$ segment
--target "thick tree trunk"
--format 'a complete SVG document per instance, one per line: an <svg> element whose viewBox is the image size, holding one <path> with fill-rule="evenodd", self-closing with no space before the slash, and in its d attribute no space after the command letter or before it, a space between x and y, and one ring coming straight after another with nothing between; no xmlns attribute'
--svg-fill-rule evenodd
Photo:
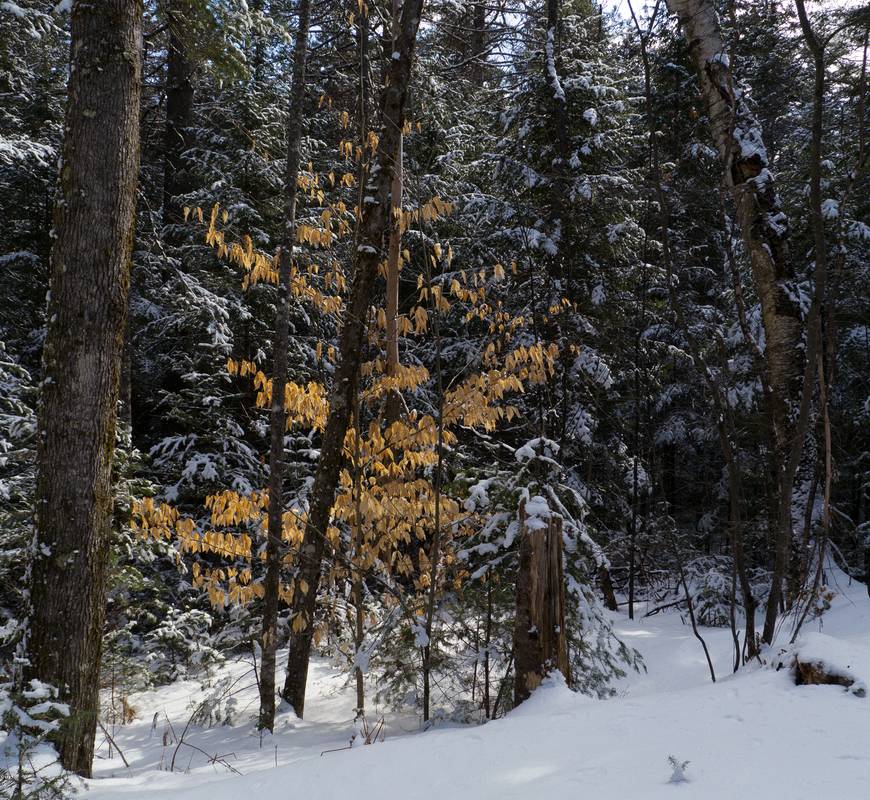
<svg viewBox="0 0 870 800"><path fill-rule="evenodd" d="M183 220L183 207L174 199L188 189L189 182L185 177L183 154L189 145L188 130L192 123L194 95L192 79L195 65L189 54L190 40L194 33L187 20L185 10L190 0L169 0L166 12L166 23L168 27L168 37L166 75L166 122L164 138L163 207L163 225L180 224Z"/></svg>
<svg viewBox="0 0 870 800"><path fill-rule="evenodd" d="M285 186L285 214L284 233L279 262L279 294L276 319L276 333L274 346L270 430L268 532L266 555L267 566L264 582L264 601L261 646L260 697L259 728L272 731L274 726L277 631L282 553L284 497L284 441L287 419L285 404L285 389L288 378L289 321L292 277L292 256L296 235L297 180L299 171L310 10L310 0L300 0L294 52L293 73L287 131L287 156Z"/></svg>
<svg viewBox="0 0 870 800"><path fill-rule="evenodd" d="M570 679L565 622L565 587L562 561L563 557L562 526L561 517L552 517L546 529L527 530L524 507L520 508L522 532L519 548L519 570L516 593L516 614L514 636L514 654L515 670L514 701L516 705L528 698L551 670L559 669L570 686Z"/></svg>
<svg viewBox="0 0 870 800"><path fill-rule="evenodd" d="M340 336L339 359L335 372L327 421L322 439L320 456L310 497L310 506L300 553L292 607L291 634L284 697L301 717L304 711L304 700L313 631L316 596L327 531L342 463L344 441L358 388L359 370L367 317L379 263L384 259L383 240L389 222L394 157L399 136L404 124L404 111L413 53L423 0L405 0L395 50L396 57L391 58L381 101L383 127L375 160L370 171L366 194L372 201L364 204L362 224L356 256L355 274Z"/></svg>
<svg viewBox="0 0 870 800"><path fill-rule="evenodd" d="M712 136L725 170L725 182L731 189L744 244L750 259L754 284L761 304L765 338L764 355L773 438L774 459L777 466L776 522L773 577L763 635L765 642L772 642L783 582L787 572L792 534L791 501L796 465L792 456L794 440L799 436L791 414L801 386L801 324L799 310L787 285L793 276L787 248L788 220L780 205L758 122L746 104L731 72L729 57L722 38L715 8L711 0L666 0L670 11L676 14L689 42L708 116Z"/></svg>
<svg viewBox="0 0 870 800"><path fill-rule="evenodd" d="M29 650L31 675L56 686L72 712L57 736L63 766L90 776L98 709L99 663L105 604L105 570L112 504L111 477L120 371L129 284L139 153L139 119L142 5L140 0L107 0L98 6L77 0L71 11L71 69L58 194L55 206L48 327L43 354L43 385L39 411L38 476L36 506L37 549L32 572L32 614Z"/></svg>

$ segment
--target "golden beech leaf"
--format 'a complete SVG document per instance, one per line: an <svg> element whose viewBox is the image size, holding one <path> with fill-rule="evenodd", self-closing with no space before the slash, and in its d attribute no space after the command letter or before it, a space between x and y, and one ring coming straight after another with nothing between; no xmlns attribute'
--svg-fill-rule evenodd
<svg viewBox="0 0 870 800"><path fill-rule="evenodd" d="M414 311L414 319L416 331L418 333L426 332L428 317L426 310L423 306L417 306Z"/></svg>

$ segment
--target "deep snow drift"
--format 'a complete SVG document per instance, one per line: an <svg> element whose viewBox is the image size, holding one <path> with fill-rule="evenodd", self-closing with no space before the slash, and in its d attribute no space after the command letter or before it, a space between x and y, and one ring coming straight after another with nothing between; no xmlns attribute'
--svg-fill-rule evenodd
<svg viewBox="0 0 870 800"><path fill-rule="evenodd" d="M632 622L619 615L618 633L643 653L649 672L624 678L614 699L597 702L575 694L553 679L507 717L482 726L436 729L420 734L414 717L387 716L386 742L321 755L324 750L345 746L352 732L353 695L341 676L322 663L314 665L305 721L283 713L275 736L260 742L252 721L256 711L255 688L242 693L237 725L189 730L189 741L208 753L222 755L241 776L185 746L178 753L175 772L164 771L175 746L163 747L162 738L168 715L177 734L185 725L197 683L183 683L131 698L141 718L115 730L115 738L131 765L128 771L119 757L98 758L88 794L94 800L115 798L153 800L220 800L232 798L435 798L452 800L559 797L604 800L703 799L746 797L780 797L792 800L866 800L870 795L870 698L863 699L838 686L795 686L790 669L752 667L731 676L729 630L703 629L716 662L718 682L712 685L700 646L676 613L664 613ZM830 659L849 658L848 670L866 682L870 665L870 602L863 584L848 584L841 573L833 606L820 621L806 622L806 648L815 651L831 647ZM669 756L687 764L684 783L672 783ZM242 675L251 665L229 665L224 672Z"/></svg>

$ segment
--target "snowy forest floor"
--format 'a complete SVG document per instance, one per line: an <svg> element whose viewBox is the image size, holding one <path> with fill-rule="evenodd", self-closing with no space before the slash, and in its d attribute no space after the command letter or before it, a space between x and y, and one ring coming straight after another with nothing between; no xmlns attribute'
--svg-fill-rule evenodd
<svg viewBox="0 0 870 800"><path fill-rule="evenodd" d="M506 717L482 726L438 727L421 734L416 717L386 714L386 742L328 753L322 751L346 746L352 731L353 691L343 676L321 660L313 664L304 722L288 712L280 713L275 735L261 743L255 728L256 686L241 692L236 725L189 729L186 740L209 755L222 755L241 776L190 747L180 747L173 772L167 771L174 746L162 747L167 716L179 736L203 690L198 682L183 682L131 697L138 719L115 729L114 737L130 764L129 771L116 754L110 759L104 737L99 733L95 778L87 783L91 800L180 800L238 798L444 798L449 800L558 797L604 800L707 799L754 796L787 797L791 800L866 800L870 795L870 698L860 698L838 686L795 686L791 669L752 667L731 675L731 637L729 629L702 629L715 662L718 682L712 685L700 645L678 613L669 610L644 619L642 606L636 621L615 614L618 634L643 654L648 671L621 679L615 699L599 701L577 695L553 680ZM832 607L820 620L808 621L804 629L815 650L826 645L850 661L848 668L866 681L870 678L870 600L863 584L851 583L840 573ZM684 783L671 783L670 756L689 762ZM222 666L222 676L241 676L251 669L250 660ZM830 639L813 634L821 629Z"/></svg>

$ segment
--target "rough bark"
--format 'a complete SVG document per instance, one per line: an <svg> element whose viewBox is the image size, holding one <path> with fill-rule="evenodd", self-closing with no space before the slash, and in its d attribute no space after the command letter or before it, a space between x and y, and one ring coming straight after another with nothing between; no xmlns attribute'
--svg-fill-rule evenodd
<svg viewBox="0 0 870 800"><path fill-rule="evenodd" d="M750 260L754 285L760 301L765 335L764 359L768 390L767 400L773 429L773 459L777 466L776 507L773 578L763 635L765 642L772 642L781 597L782 582L787 573L792 533L791 502L795 469L793 449L803 443L792 414L801 385L801 324L799 310L787 286L793 275L787 247L788 220L780 205L773 176L770 171L759 124L745 102L734 80L714 5L710 0L666 0L670 11L676 14L689 42L707 112L711 133L724 169L724 179L732 194L743 241Z"/></svg>
<svg viewBox="0 0 870 800"><path fill-rule="evenodd" d="M310 504L300 554L293 601L287 675L283 695L301 718L304 711L304 700L314 623L315 602L330 515L341 468L344 442L358 387L358 378L367 317L379 264L384 258L382 243L389 221L394 160L398 138L404 124L404 111L413 53L423 0L405 0L395 50L398 58L391 58L381 101L383 126L377 153L370 172L366 195L373 201L364 204L362 224L356 255L355 273L340 335L339 356L330 397L329 411L322 439L320 455L310 496Z"/></svg>
<svg viewBox="0 0 870 800"><path fill-rule="evenodd" d="M195 64L190 55L190 38L193 34L188 25L185 12L189 0L169 0L166 12L168 32L166 75L166 121L164 137L163 204L163 225L180 224L183 220L183 207L175 199L188 188L182 153L189 147L188 130L192 123L194 96L194 90L192 80Z"/></svg>
<svg viewBox="0 0 870 800"><path fill-rule="evenodd" d="M300 0L295 44L290 104L287 128L287 156L285 180L285 214L283 238L279 261L279 294L276 317L276 332L274 346L270 426L269 483L269 500L267 530L266 567L261 645L259 729L273 730L275 711L275 686L277 631L282 553L284 497L284 439L286 428L285 388L288 380L288 358L293 249L296 236L297 181L299 171L306 69L310 15L310 0Z"/></svg>
<svg viewBox="0 0 870 800"><path fill-rule="evenodd" d="M128 297L139 153L139 119L142 3L138 0L107 0L98 6L78 0L71 12L71 65L58 193L55 205L48 326L43 355L43 383L39 411L38 474L36 504L37 547L32 576L32 615L29 648L30 674L57 687L73 713L59 731L58 742L62 765L83 775L90 775L98 710L99 662L105 605L105 569L112 508L111 482L120 368Z"/></svg>
<svg viewBox="0 0 870 800"><path fill-rule="evenodd" d="M523 531L519 547L519 572L517 580L514 640L515 679L514 686L514 698L515 706L527 699L548 673L555 669L560 670L570 686L570 676L565 628L565 588L563 570L562 518L552 517L546 529L526 530L525 511L521 506L520 514Z"/></svg>

